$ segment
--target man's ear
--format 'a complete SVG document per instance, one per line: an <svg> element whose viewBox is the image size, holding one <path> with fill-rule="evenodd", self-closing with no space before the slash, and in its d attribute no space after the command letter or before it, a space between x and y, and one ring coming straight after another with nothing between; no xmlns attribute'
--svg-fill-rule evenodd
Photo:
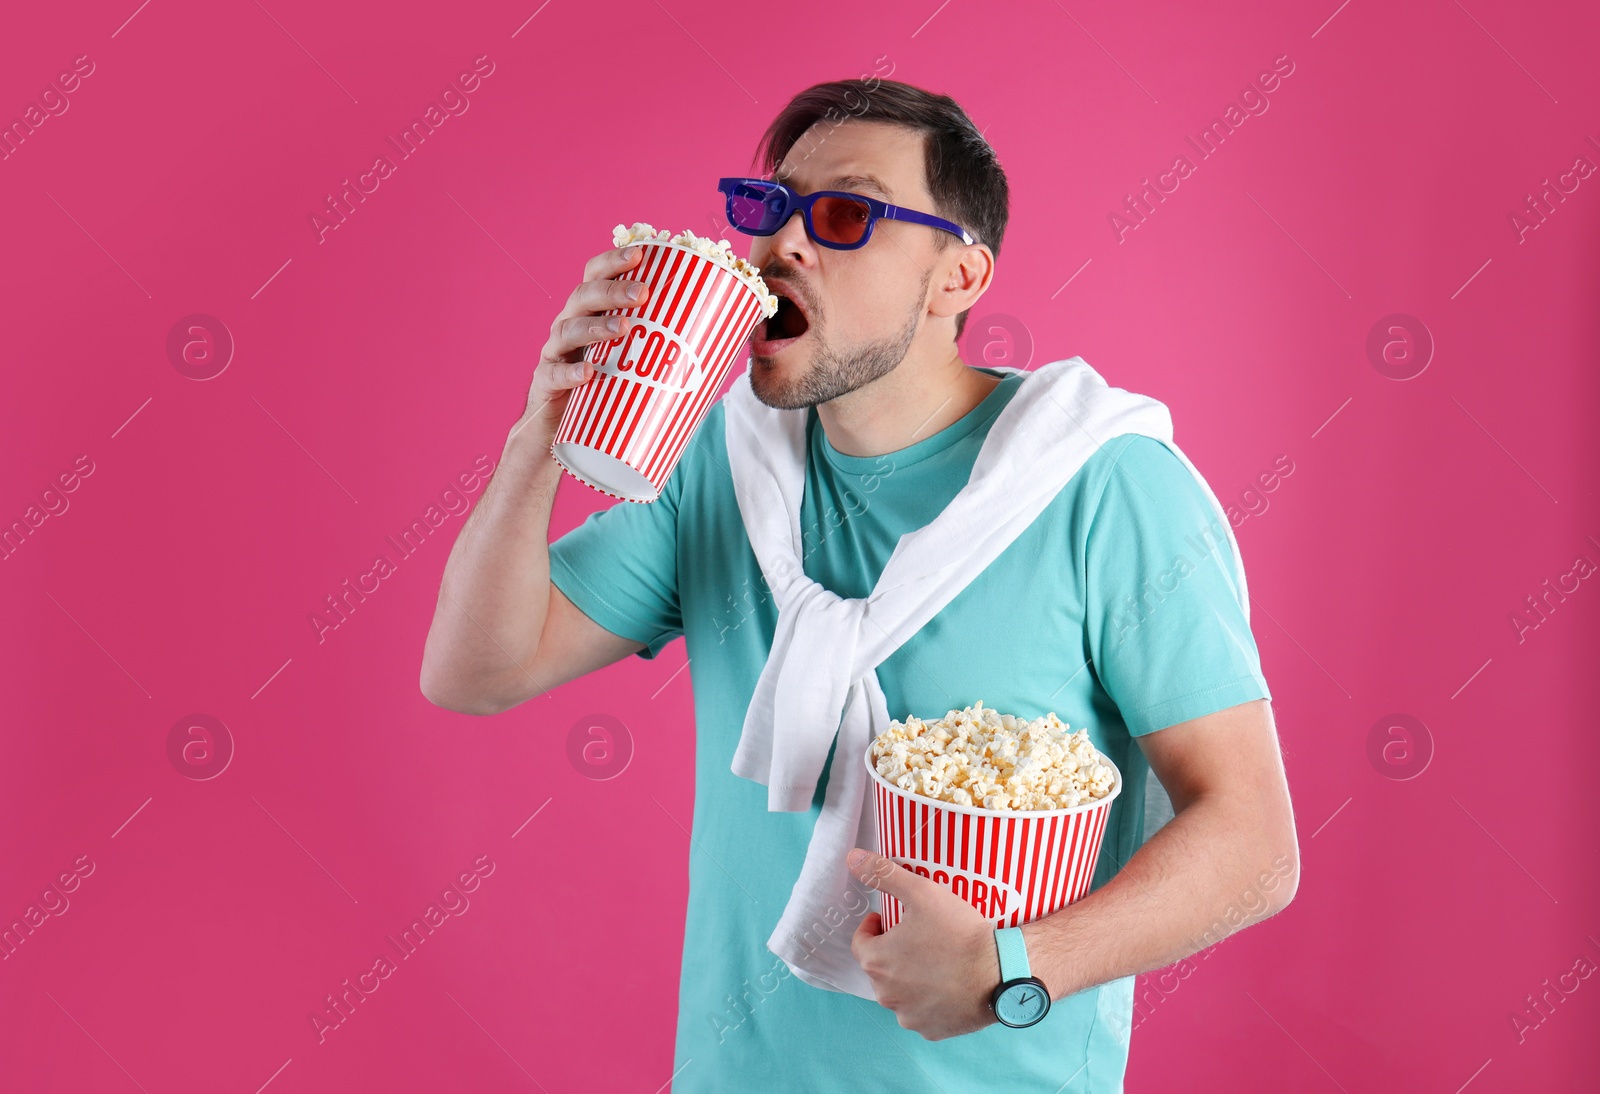
<svg viewBox="0 0 1600 1094"><path fill-rule="evenodd" d="M931 296L928 311L935 316L955 316L971 308L988 288L993 276L995 261L992 251L984 244L977 243L949 248L937 258L933 276L930 280Z"/></svg>

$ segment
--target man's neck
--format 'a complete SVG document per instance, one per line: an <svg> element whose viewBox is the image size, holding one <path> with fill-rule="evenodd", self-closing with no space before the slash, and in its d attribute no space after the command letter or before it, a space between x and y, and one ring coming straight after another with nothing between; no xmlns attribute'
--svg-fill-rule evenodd
<svg viewBox="0 0 1600 1094"><path fill-rule="evenodd" d="M914 348L895 369L861 388L816 406L819 422L834 450L849 456L877 456L897 451L932 436L973 410L1001 381L964 363L953 347L934 356L919 355Z"/></svg>

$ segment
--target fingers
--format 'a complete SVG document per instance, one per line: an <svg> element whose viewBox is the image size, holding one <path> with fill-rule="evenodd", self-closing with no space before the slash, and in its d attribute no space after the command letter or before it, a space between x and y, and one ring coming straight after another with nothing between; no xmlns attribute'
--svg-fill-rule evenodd
<svg viewBox="0 0 1600 1094"><path fill-rule="evenodd" d="M552 362L548 364L549 372L548 386L552 393L568 390L585 382L592 374L592 367L586 360L577 362Z"/></svg>
<svg viewBox="0 0 1600 1094"><path fill-rule="evenodd" d="M648 301L650 295L648 286L630 279L617 280L618 276L636 267L640 261L638 249L627 255L624 249L615 249L596 256L585 267L586 279L572 291L565 306L552 322L550 338L541 352L541 360L575 362L586 346L626 334L631 325L625 317L603 313L634 308Z"/></svg>
<svg viewBox="0 0 1600 1094"><path fill-rule="evenodd" d="M568 318L558 319L552 330L551 338L545 347L544 359L554 361L575 361L577 352L594 343L602 342L625 335L630 324L626 317L616 316L578 315Z"/></svg>
<svg viewBox="0 0 1600 1094"><path fill-rule="evenodd" d="M629 279L603 279L586 280L573 290L563 311L562 316L600 312L612 309L631 308L645 301L649 294L648 286L638 281Z"/></svg>
<svg viewBox="0 0 1600 1094"><path fill-rule="evenodd" d="M889 892L893 895L898 895L898 875L901 870L893 861L881 855L861 849L863 854L852 864L847 864L859 879L871 888Z"/></svg>
<svg viewBox="0 0 1600 1094"><path fill-rule="evenodd" d="M557 419L566 406L569 392L594 377L594 367L583 357L588 346L624 337L635 324L626 316L604 313L626 311L649 301L649 287L624 275L638 268L642 260L642 249L636 246L610 249L590 259L584 267L584 280L572 291L564 307L551 323L550 337L540 352L529 394L529 407L551 422Z"/></svg>
<svg viewBox="0 0 1600 1094"><path fill-rule="evenodd" d="M858 964L867 967L865 959L871 960L865 952L865 946L877 936L883 934L882 921L880 914L874 911L868 913L858 925L851 939L851 951Z"/></svg>
<svg viewBox="0 0 1600 1094"><path fill-rule="evenodd" d="M636 246L610 249L595 256L586 263L583 278L585 282L606 278L613 278L636 265L642 252Z"/></svg>

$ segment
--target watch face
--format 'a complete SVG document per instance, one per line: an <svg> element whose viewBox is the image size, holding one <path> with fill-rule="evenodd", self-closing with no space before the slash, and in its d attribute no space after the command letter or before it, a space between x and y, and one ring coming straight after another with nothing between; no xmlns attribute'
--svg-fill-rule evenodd
<svg viewBox="0 0 1600 1094"><path fill-rule="evenodd" d="M996 1016L1004 1024L1015 1027L1021 1027L1034 1024L1044 1016L1050 1005L1049 995L1041 982L1031 979L1014 981L1000 991L994 1005Z"/></svg>

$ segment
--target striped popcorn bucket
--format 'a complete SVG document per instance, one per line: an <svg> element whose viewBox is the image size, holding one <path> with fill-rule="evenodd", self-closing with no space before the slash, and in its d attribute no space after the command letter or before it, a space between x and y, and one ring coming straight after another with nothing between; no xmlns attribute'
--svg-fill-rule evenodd
<svg viewBox="0 0 1600 1094"><path fill-rule="evenodd" d="M763 314L760 296L726 266L691 248L658 240L639 241L644 256L629 278L649 285L651 294L642 305L605 313L628 317L635 325L618 338L589 345L584 353L595 374L572 392L552 444L552 455L568 473L592 488L625 501L654 502L715 397L735 357Z"/></svg>
<svg viewBox="0 0 1600 1094"><path fill-rule="evenodd" d="M911 794L882 778L873 767L871 745L864 756L875 800L878 852L910 871L946 886L980 911L998 927L1017 926L1051 913L1088 894L1111 806L1123 787L1120 772L1109 759L1101 759L1115 773L1112 789L1104 798L1085 805L1057 810L996 810L958 805ZM900 900L881 892L883 929L892 928L901 918Z"/></svg>

